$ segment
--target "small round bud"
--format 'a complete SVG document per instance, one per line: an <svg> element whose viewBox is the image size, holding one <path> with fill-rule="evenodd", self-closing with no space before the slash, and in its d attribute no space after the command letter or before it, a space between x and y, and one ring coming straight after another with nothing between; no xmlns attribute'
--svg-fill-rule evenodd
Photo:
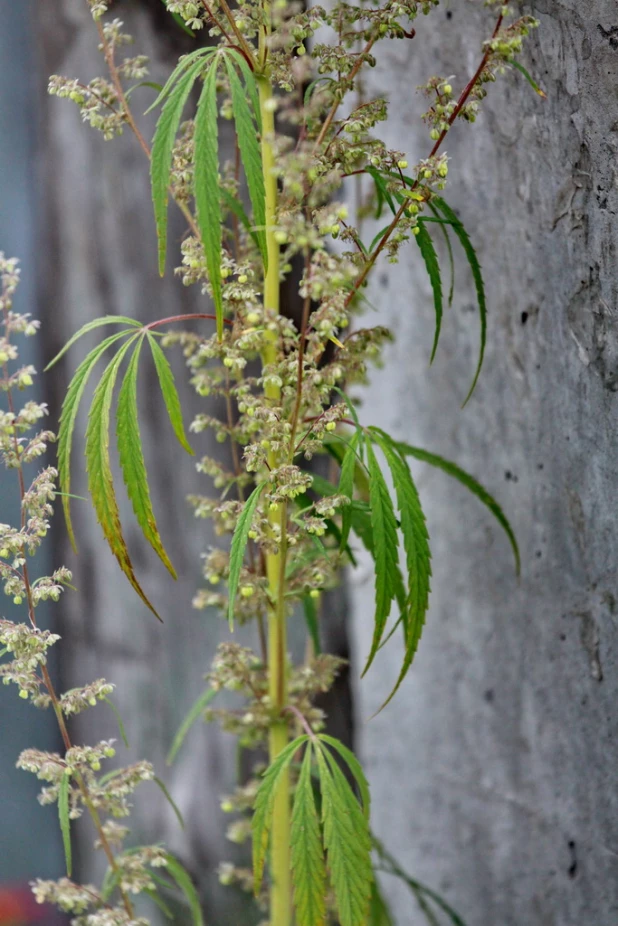
<svg viewBox="0 0 618 926"><path fill-rule="evenodd" d="M248 276L245 274L240 274L238 278L238 282L241 284L246 284L248 281Z"/></svg>
<svg viewBox="0 0 618 926"><path fill-rule="evenodd" d="M304 56L306 54L306 50L305 46L302 44L298 46L296 50L298 55L300 56Z"/></svg>
<svg viewBox="0 0 618 926"><path fill-rule="evenodd" d="M420 234L420 226L416 225L412 230L412 231L415 236Z"/></svg>
<svg viewBox="0 0 618 926"><path fill-rule="evenodd" d="M442 90L445 95L451 95L453 87L449 84L447 83L443 85Z"/></svg>
<svg viewBox="0 0 618 926"><path fill-rule="evenodd" d="M223 362L224 366L228 368L232 368L234 366L234 362L233 358L229 357L224 357Z"/></svg>
<svg viewBox="0 0 618 926"><path fill-rule="evenodd" d="M101 765L99 761L95 760L90 763L93 771L98 771L101 769Z"/></svg>
<svg viewBox="0 0 618 926"><path fill-rule="evenodd" d="M440 134L439 130L435 128L430 131L430 137L432 140L436 140L439 138Z"/></svg>
<svg viewBox="0 0 618 926"><path fill-rule="evenodd" d="M397 163L398 168L402 170L405 170L408 166L408 161L406 160L399 160Z"/></svg>
<svg viewBox="0 0 618 926"><path fill-rule="evenodd" d="M310 598L315 599L319 598L321 592L317 589L311 589L309 593Z"/></svg>
<svg viewBox="0 0 618 926"><path fill-rule="evenodd" d="M234 812L235 808L233 802L228 799L222 801L220 806L222 811L225 813L229 813Z"/></svg>
<svg viewBox="0 0 618 926"><path fill-rule="evenodd" d="M107 758L113 758L116 754L116 750L112 747L109 747L105 748L104 753Z"/></svg>
<svg viewBox="0 0 618 926"><path fill-rule="evenodd" d="M277 243L281 245L287 243L287 235L283 230L279 230L274 232L274 238Z"/></svg>
<svg viewBox="0 0 618 926"><path fill-rule="evenodd" d="M332 421L330 421L326 423L325 428L326 431L331 432L335 430L336 428L336 422Z"/></svg>
<svg viewBox="0 0 618 926"><path fill-rule="evenodd" d="M221 274L221 278L224 279L228 278L231 274L231 273L230 269L226 267L222 267L220 272Z"/></svg>
<svg viewBox="0 0 618 926"><path fill-rule="evenodd" d="M93 696L91 696L88 700L89 705L92 707L96 706L97 702L96 698Z"/></svg>
<svg viewBox="0 0 618 926"><path fill-rule="evenodd" d="M256 325L260 320L260 314L257 312L250 312L247 316L247 322L251 325Z"/></svg>
<svg viewBox="0 0 618 926"><path fill-rule="evenodd" d="M18 605L22 604L22 600L23 602L22 596L18 595L16 595L13 599L13 604Z"/></svg>
<svg viewBox="0 0 618 926"><path fill-rule="evenodd" d="M245 598L250 598L255 594L255 589L253 585L243 585L240 590L241 596Z"/></svg>
<svg viewBox="0 0 618 926"><path fill-rule="evenodd" d="M258 535L257 531L253 530L249 530L248 535L249 538L253 540L257 539Z"/></svg>
<svg viewBox="0 0 618 926"><path fill-rule="evenodd" d="M28 699L29 695L27 690L22 688L19 692L19 697L23 699Z"/></svg>

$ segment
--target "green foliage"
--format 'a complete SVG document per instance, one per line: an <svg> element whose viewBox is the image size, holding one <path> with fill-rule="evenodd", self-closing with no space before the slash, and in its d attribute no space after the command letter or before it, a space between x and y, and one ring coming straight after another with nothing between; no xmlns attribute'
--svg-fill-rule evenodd
<svg viewBox="0 0 618 926"><path fill-rule="evenodd" d="M212 688L207 688L196 700L184 719L175 736L167 757L167 764L171 765L174 761L183 744L187 734L193 725L203 714L207 707L216 695L217 691Z"/></svg>
<svg viewBox="0 0 618 926"><path fill-rule="evenodd" d="M152 195L158 239L159 271L163 276L165 268L167 233L168 188L172 161L173 147L184 109L194 84L204 68L205 64L212 56L212 50L201 49L194 53L199 60L187 69L186 60L181 62L165 86L154 106L162 99L166 99L158 122L152 148L151 163L151 177Z"/></svg>
<svg viewBox="0 0 618 926"><path fill-rule="evenodd" d="M265 198L261 153L256 134L260 126L259 108L255 79L243 58L234 48L217 51L203 50L193 53L193 64L187 70L187 59L182 59L153 106L165 100L153 142L151 165L151 185L159 245L159 264L161 275L164 271L167 236L167 205L173 146L188 97L199 75L205 77L198 104L195 122L195 149L194 190L197 223L204 251L217 320L217 331L220 341L223 336L223 301L221 268L222 226L221 198L219 178L217 85L219 65L224 63L230 86L240 154L244 169L254 214L254 232L267 270ZM238 77L237 68L244 82Z"/></svg>
<svg viewBox="0 0 618 926"><path fill-rule="evenodd" d="M393 697L407 673L415 654L422 631L429 602L431 572L429 538L417 490L404 457L399 454L397 446L386 433L373 427L369 432L382 451L390 469L395 489L400 517L400 526L406 557L406 570L408 578L408 591L405 607L402 613L405 639L405 657L399 678L386 703Z"/></svg>
<svg viewBox="0 0 618 926"><path fill-rule="evenodd" d="M249 533L254 515L262 493L265 487L265 482L255 488L246 502L233 535L230 553L228 587L229 598L228 609L228 618L231 629L233 628L235 603Z"/></svg>
<svg viewBox="0 0 618 926"><path fill-rule="evenodd" d="M403 442L397 442L396 447L403 456L412 456L420 461L425 462L443 471L466 487L469 491L483 503L494 516L508 537L514 554L516 571L519 576L521 564L520 553L514 532L504 512L498 503L476 479L455 464L437 455Z"/></svg>
<svg viewBox="0 0 618 926"><path fill-rule="evenodd" d="M204 923L199 896L189 874L176 858L169 853L165 853L166 865L166 871L173 879L181 892L187 901L194 926L204 926Z"/></svg>
<svg viewBox="0 0 618 926"><path fill-rule="evenodd" d="M262 882L276 795L282 776L287 770L298 749L310 738L304 733L288 744L271 763L265 772L259 789L256 796L252 821L254 890L257 896Z"/></svg>
<svg viewBox="0 0 618 926"><path fill-rule="evenodd" d="M156 522L149 491L147 473L143 455L137 408L137 384L139 360L145 335L140 335L130 361L119 393L117 407L116 427L120 464L128 495L132 503L135 516L144 536L175 579L176 573L162 544Z"/></svg>
<svg viewBox="0 0 618 926"><path fill-rule="evenodd" d="M487 321L487 312L484 282L481 267L470 237L456 214L441 197L434 196L432 201L436 207L448 221L461 244L471 269L476 290L480 319L480 346L479 357L474 377L467 396L463 404L468 402L476 386L479 377L483 362L486 343Z"/></svg>
<svg viewBox="0 0 618 926"><path fill-rule="evenodd" d="M422 222L418 224L418 232L414 237L422 255L430 280L433 292L436 321L434 338L430 361L434 361L440 335L443 311L443 301L441 276L439 262L431 236Z"/></svg>
<svg viewBox="0 0 618 926"><path fill-rule="evenodd" d="M69 799L71 780L71 776L68 769L60 779L58 791L58 807L59 819L63 842L65 856L66 874L70 877L72 872L72 853L69 810Z"/></svg>
<svg viewBox="0 0 618 926"><path fill-rule="evenodd" d="M370 507L373 553L375 564L375 604L374 633L370 652L362 674L366 674L379 648L393 601L396 596L396 575L398 568L398 550L397 523L390 494L370 442L366 444L370 484Z"/></svg>
<svg viewBox="0 0 618 926"><path fill-rule="evenodd" d="M316 602L310 595L305 595L302 602L305 621L308 633L313 646L314 653L317 655L322 651L321 647L319 631L319 626Z"/></svg>
<svg viewBox="0 0 618 926"><path fill-rule="evenodd" d="M156 611L138 582L123 534L111 467L109 448L110 417L115 385L121 365L130 348L134 349L118 395L116 430L121 468L128 496L143 534L173 576L175 572L161 541L151 503L138 419L137 394L138 365L142 346L146 338L151 350L162 394L174 432L178 440L187 451L193 453L185 435L180 402L170 366L154 335L131 318L110 316L100 320L101 324L121 323L132 326L107 338L90 352L78 368L68 388L61 412L58 445L58 471L68 532L75 548L75 540L70 511L71 487L71 454L74 431L80 404L93 369L109 347L124 339L118 351L106 368L95 390L89 412L86 433L86 452L89 493L106 541L128 579L145 604L158 616ZM90 322L77 333L49 365L55 364L77 338L98 326Z"/></svg>
<svg viewBox="0 0 618 926"><path fill-rule="evenodd" d="M371 840L368 824L369 814L369 793L367 783L358 760L341 742L327 735L312 736L302 735L289 744L266 770L256 797L253 824L254 868L256 893L261 883L276 794L283 774L298 751L307 743L295 792L292 814L291 839L291 854L298 926L323 926L325 922L325 883L327 869L341 926L366 926L373 877L370 858ZM326 746L339 755L358 784L361 802L356 797L332 752ZM316 773L321 799L321 814L318 818L312 780L312 768Z"/></svg>
<svg viewBox="0 0 618 926"><path fill-rule="evenodd" d="M326 891L326 870L319 819L316 807L312 781L312 746L310 742L306 749L295 794L291 825L291 860L295 893L296 915L298 926L324 926L326 919L325 895Z"/></svg>

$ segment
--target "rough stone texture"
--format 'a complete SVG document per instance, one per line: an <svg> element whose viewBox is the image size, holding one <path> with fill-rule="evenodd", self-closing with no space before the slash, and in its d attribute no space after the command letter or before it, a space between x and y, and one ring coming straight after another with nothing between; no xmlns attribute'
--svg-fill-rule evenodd
<svg viewBox="0 0 618 926"><path fill-rule="evenodd" d="M401 656L396 643L383 651L380 662L358 687L360 741L373 789L375 828L407 870L445 893L471 926L575 926L582 923L613 926L618 916L618 804L615 785L618 677L616 488L618 472L617 373L616 150L618 146L618 11L613 0L541 0L526 6L542 23L522 59L549 93L544 104L515 73L495 87L476 126L457 125L446 147L453 159L448 200L457 208L479 250L488 287L490 318L486 364L473 400L461 411L477 352L478 325L469 271L458 260L456 296L432 370L427 369L433 323L429 286L417 255L411 251L397 267L380 269L368 295L398 339L365 395L364 419L454 460L479 477L502 502L516 530L523 556L522 577L516 580L508 543L488 514L463 489L440 474L415 466L433 540L434 574L431 610L417 660L395 703L369 722L396 677ZM401 89L415 86L432 73L456 74L459 87L478 61L479 39L490 32L490 17L480 4L456 0L419 24L415 42L394 44L367 79L367 94L388 93L393 101L389 140L414 158L428 151L427 137L418 120L423 100ZM358 659L368 652L372 618L368 580L353 584ZM387 884L401 924L425 922L402 887Z"/></svg>

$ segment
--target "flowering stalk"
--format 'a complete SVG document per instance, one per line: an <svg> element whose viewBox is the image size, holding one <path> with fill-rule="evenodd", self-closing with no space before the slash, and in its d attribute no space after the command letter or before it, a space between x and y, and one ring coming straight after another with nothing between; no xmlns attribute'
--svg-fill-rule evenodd
<svg viewBox="0 0 618 926"><path fill-rule="evenodd" d="M196 516L213 518L216 533L231 535L231 549L210 549L203 558L207 587L196 594L196 607L218 607L233 623L257 620L262 657L233 644L222 645L208 677L209 687L192 711L171 752L178 752L190 720L202 714L238 737L243 748L269 747L269 767L224 800L224 809L241 813L228 832L237 843L253 836L253 870L223 865L220 880L252 889L271 926L365 926L379 892L372 870L368 791L360 764L343 745L323 732L325 718L313 699L331 686L341 661L321 653L317 604L361 543L375 565L375 631L365 670L397 629L402 630L402 665L391 698L403 680L417 651L428 606L431 575L429 537L409 458L424 460L463 482L499 520L519 560L516 541L501 508L471 476L452 463L360 423L350 389L362 382L390 334L384 327L348 331L359 292L379 258L395 261L408 241L415 246L431 280L436 320L432 359L439 342L444 302L440 262L430 231L437 222L449 245L455 237L466 255L476 287L481 331L479 373L485 345L487 303L479 261L463 224L442 197L449 169L443 142L457 118L473 123L489 83L509 67L534 21L526 16L504 26L508 6L502 2L496 27L482 48L481 64L456 99L451 77L432 77L422 89L431 102L424 116L433 145L428 157L409 168L405 152L387 147L376 132L389 113L386 100L353 98L364 66L374 66L380 41L413 39L417 14L431 12L438 0L385 0L383 7L335 3L333 9L300 10L285 0L240 0L232 9L225 0L165 0L168 10L190 30L208 29L213 42L182 58L152 105L162 107L152 147L144 140L130 110L126 80L143 78L143 57L119 59L116 51L129 41L118 20L103 21L109 0L89 0L111 79L82 84L54 76L50 90L78 102L84 119L110 137L129 126L149 159L161 271L165 268L168 193L178 202L189 226L178 271L186 285L199 285L215 309L191 317L216 321L215 333L157 332L159 326L190 318L182 315L141 325L129 318L103 318L86 327L120 324L80 365L63 406L59 453L61 484L69 492L71 441L84 383L107 348L118 347L94 392L86 438L90 494L105 536L121 568L143 601L155 610L138 581L123 535L107 444L114 388L124 357L130 358L118 397L119 457L125 484L142 532L171 574L176 575L157 529L139 437L136 394L141 349L148 346L174 433L185 450L192 452L182 421L182 410L164 348L181 344L197 394L222 398L225 418L202 412L190 425L194 435L213 428L218 442L231 444L232 472L217 459L201 457L197 468L212 479L216 495L191 497ZM349 176L369 180L365 213L391 213L370 244L361 225L335 197ZM286 624L296 605L303 608L312 654L303 666L292 666L287 655ZM298 293L303 315L298 327L280 310L280 287L298 257L304 262ZM218 116L234 120L234 158L220 164ZM314 454L328 454L340 472L333 484L307 471ZM210 702L223 687L244 697L240 708L212 709ZM194 118L181 122L193 88L201 88ZM338 37L330 44L312 37L324 25ZM356 794L342 773L341 762L357 784ZM320 785L320 815L314 799L314 781ZM396 492L393 498L383 472L385 464ZM417 900L428 917L431 905L425 896ZM281 130L287 121L295 127L295 138ZM269 858L268 887L262 885Z"/></svg>

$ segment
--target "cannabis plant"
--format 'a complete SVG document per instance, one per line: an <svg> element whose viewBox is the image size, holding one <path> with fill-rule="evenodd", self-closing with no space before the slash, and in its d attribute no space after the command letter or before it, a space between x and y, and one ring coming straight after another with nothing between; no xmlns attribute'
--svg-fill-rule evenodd
<svg viewBox="0 0 618 926"><path fill-rule="evenodd" d="M414 249L430 276L435 312L432 358L438 349L445 303L454 297L445 291L434 233L441 237L452 262L452 245L463 248L476 288L480 334L477 365L470 373L469 398L482 368L487 310L481 266L464 225L444 197L449 169L445 140L456 121L474 122L490 84L513 65L542 93L515 58L535 20L511 15L513 3L486 0L498 18L481 45L479 66L458 94L452 77L432 76L421 90L427 97L428 154L416 162L381 140L378 127L389 117L386 99L360 99L357 85L364 69L375 66L381 42L413 42L417 16L432 13L439 0L389 0L305 7L292 0L247 0L230 9L227 0L166 0L169 14L197 43L161 85L148 80L144 55L124 56L130 40L118 19L107 19L109 0L81 0L90 6L107 74L89 83L53 75L49 90L78 104L83 119L109 139L130 129L149 160L160 272L166 272L168 199L180 209L188 225L176 274L204 292L204 313L141 322L115 315L93 320L70 340L56 360L88 330L114 328L79 364L63 403L57 452L60 490L71 540L71 456L77 412L97 363L107 358L92 397L85 438L89 491L102 532L128 581L155 615L160 616L136 574L123 534L109 448L113 405L121 474L141 532L174 578L174 568L157 527L140 439L137 398L139 364L151 361L180 451L193 453L166 350L179 344L198 395L222 400L222 420L207 403L189 428L194 435L213 428L218 442L229 445L229 463L203 456L197 467L212 480L211 494L189 499L197 517L213 519L215 532L232 540L204 553L205 588L196 593L196 607L219 609L231 626L255 622L257 652L230 642L222 645L207 677L208 687L187 718L172 748L172 759L196 717L217 720L255 757L255 774L224 801L224 809L239 814L229 833L236 842L253 839L252 867L221 866L220 879L253 892L270 926L354 926L392 922L374 875L374 865L401 876L401 869L370 834L369 791L360 763L343 744L329 735L315 697L330 688L342 662L321 650L322 598L364 547L375 566L375 628L363 675L385 644L401 648L401 671L392 681L392 699L417 653L430 597L430 542L409 459L434 465L467 486L500 522L520 563L515 539L501 507L474 479L455 464L362 422L349 390L366 379L390 332L358 323L368 277L379 261L396 262L402 250ZM56 597L67 573L29 584L24 553L45 530L55 475L47 469L24 495L20 465L33 453L17 434L42 413L38 405L21 420L9 407L4 458L19 470L25 523L3 540L2 570L9 593L28 602L32 626L2 631L15 660L6 677L19 682L21 695L56 711L67 750L65 758L28 754L19 761L50 783L43 801L58 801L65 842L70 845L69 818L88 809L111 868L102 890L80 887L69 880L36 885L37 896L57 901L88 925L133 922L132 891L159 897L159 865L188 895L196 922L201 918L193 887L177 862L160 848L125 850L123 827L98 820L102 811L124 816L128 789L154 774L147 764L97 777L111 746L72 747L64 716L107 697L111 687L102 682L59 699L51 687L44 654L57 637L37 630L32 613L38 595ZM462 921L442 899L410 878L406 879L429 923L444 913L455 925ZM293 666L288 656L287 626L290 620L305 621L308 645L305 663ZM143 137L131 107L154 91L149 108L160 112L152 145ZM227 161L219 151L219 119L233 121L235 147ZM281 283L296 279L301 321L280 300ZM349 216L346 188L361 177L363 196L358 216ZM238 693L238 707L210 705L223 689ZM316 475L311 462L316 455L330 458L330 479ZM28 385L30 372L4 376L10 402L12 384ZM370 241L361 220L367 214L383 221ZM185 332L179 323L198 322Z"/></svg>

